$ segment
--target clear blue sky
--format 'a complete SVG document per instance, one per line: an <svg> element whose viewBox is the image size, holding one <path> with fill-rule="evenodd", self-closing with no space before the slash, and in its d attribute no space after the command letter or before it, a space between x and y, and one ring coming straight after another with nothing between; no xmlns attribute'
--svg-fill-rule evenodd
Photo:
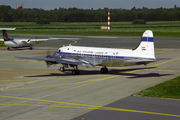
<svg viewBox="0 0 180 120"><path fill-rule="evenodd" d="M159 7L168 8L173 8L175 4L178 7L180 7L180 0L1 0L0 3L0 5L9 5L13 8L15 8L15 2L19 8L24 2L24 8L41 8L47 10L52 10L56 8L58 9L59 7L64 8L73 8L73 7L85 9L89 9L94 8L92 9L105 8L103 7L110 8L121 8L130 9L134 7L134 6L137 8L142 8L143 6L149 8L161 8Z"/></svg>

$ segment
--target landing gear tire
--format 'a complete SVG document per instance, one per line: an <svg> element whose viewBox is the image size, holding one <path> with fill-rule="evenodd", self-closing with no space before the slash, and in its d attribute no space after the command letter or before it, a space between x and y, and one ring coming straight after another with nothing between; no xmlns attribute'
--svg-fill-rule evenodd
<svg viewBox="0 0 180 120"><path fill-rule="evenodd" d="M107 73L108 71L108 69L106 68L101 68L100 72L101 70L101 73Z"/></svg>
<svg viewBox="0 0 180 120"><path fill-rule="evenodd" d="M72 70L72 75L79 75L80 73L80 71L78 70Z"/></svg>
<svg viewBox="0 0 180 120"><path fill-rule="evenodd" d="M60 67L59 71L64 72L65 70L65 68L64 67Z"/></svg>
<svg viewBox="0 0 180 120"><path fill-rule="evenodd" d="M77 66L73 66L74 68L74 70L72 70L72 75L79 75L80 73L80 71L79 71Z"/></svg>
<svg viewBox="0 0 180 120"><path fill-rule="evenodd" d="M34 48L30 47L30 51L31 50Z"/></svg>
<svg viewBox="0 0 180 120"><path fill-rule="evenodd" d="M10 47L7 47L7 50L10 50Z"/></svg>

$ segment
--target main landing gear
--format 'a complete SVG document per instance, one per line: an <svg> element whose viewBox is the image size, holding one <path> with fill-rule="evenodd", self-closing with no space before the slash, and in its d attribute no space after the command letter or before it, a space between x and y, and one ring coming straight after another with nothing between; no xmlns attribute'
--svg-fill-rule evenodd
<svg viewBox="0 0 180 120"><path fill-rule="evenodd" d="M77 65L76 67L75 65L74 70L72 70L72 74L75 75L79 75L80 74L80 70L79 72Z"/></svg>
<svg viewBox="0 0 180 120"><path fill-rule="evenodd" d="M75 66L70 66L74 68L74 70L72 70L72 75L79 75L80 73L80 71L78 69L77 65ZM108 71L108 67L107 69L105 65L104 68L103 66L100 70L101 73L107 73ZM64 67L60 67L59 71L64 72L65 71L65 67L68 67L66 66L62 66Z"/></svg>
<svg viewBox="0 0 180 120"><path fill-rule="evenodd" d="M71 66L75 69L73 70L72 71L72 75L79 75L80 73L80 71L79 71L77 66ZM59 71L64 72L65 71L65 67L63 66L64 67L60 67Z"/></svg>
<svg viewBox="0 0 180 120"><path fill-rule="evenodd" d="M107 73L108 71L108 67L107 69L105 65L104 67L100 69L100 72L103 73Z"/></svg>

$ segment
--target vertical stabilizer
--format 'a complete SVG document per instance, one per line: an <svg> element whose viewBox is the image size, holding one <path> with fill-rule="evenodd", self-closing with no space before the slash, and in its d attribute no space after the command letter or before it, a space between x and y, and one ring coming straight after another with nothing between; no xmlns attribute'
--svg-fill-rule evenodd
<svg viewBox="0 0 180 120"><path fill-rule="evenodd" d="M11 40L8 36L6 30L2 30L3 37L4 41L7 41Z"/></svg>
<svg viewBox="0 0 180 120"><path fill-rule="evenodd" d="M9 38L6 30L15 30L17 28L0 28L0 30L2 30L3 37L4 41L6 41L13 40Z"/></svg>
<svg viewBox="0 0 180 120"><path fill-rule="evenodd" d="M147 30L143 33L141 41L138 47L134 49L133 50L133 51L146 56L151 58L155 58L154 53L154 47L153 34L151 30Z"/></svg>

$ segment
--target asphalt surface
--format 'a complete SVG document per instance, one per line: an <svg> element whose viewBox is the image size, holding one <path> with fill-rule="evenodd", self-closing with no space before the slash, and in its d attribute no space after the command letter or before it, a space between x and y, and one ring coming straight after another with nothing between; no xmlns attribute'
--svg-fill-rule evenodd
<svg viewBox="0 0 180 120"><path fill-rule="evenodd" d="M180 42L179 38L154 38L155 44L156 58L171 58L170 60L160 61L149 64L148 67L144 66L121 67L117 68L113 67L109 69L109 74L100 74L100 67L87 68L85 67L79 67L81 74L76 76L71 75L71 68L67 69L67 71L63 73L58 71L60 65L52 66L47 69L45 62L39 62L32 60L15 59L14 56L40 56L42 57L53 52L57 51L60 46L71 44L73 45L84 46L109 47L114 48L134 48L139 44L141 37L103 37L81 36L48 36L18 35L11 35L15 38L25 38L29 37L44 38L60 38L62 39L48 41L35 45L33 50L29 50L28 48L12 49L8 52L5 47L0 48L0 116L0 120L19 120L23 119L30 120L32 119L37 120L45 120L54 119L67 120L71 119L78 120L103 120L130 119L132 120L143 119L151 120L162 119L166 120L173 119L179 119L180 115L179 111L180 107L180 101L178 100L151 98L132 96L131 95L144 89L175 77L179 76L180 70L179 64L180 64L179 48Z"/></svg>

